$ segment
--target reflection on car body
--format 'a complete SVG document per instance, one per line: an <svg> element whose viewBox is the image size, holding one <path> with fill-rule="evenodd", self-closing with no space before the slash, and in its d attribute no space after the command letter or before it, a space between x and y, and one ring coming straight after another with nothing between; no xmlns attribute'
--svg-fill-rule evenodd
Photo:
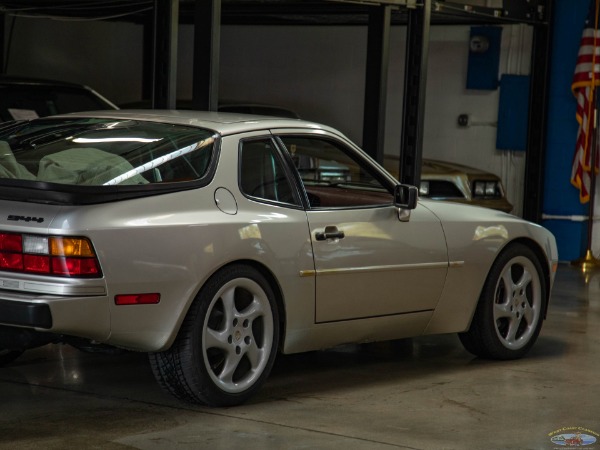
<svg viewBox="0 0 600 450"><path fill-rule="evenodd" d="M71 114L7 124L0 128L0 232L0 363L7 364L29 348L50 343L65 342L80 346L83 341L148 353L155 378L166 391L186 401L215 405L233 405L245 401L265 383L277 353L304 352L351 342L368 342L455 331L469 351L481 357L511 359L525 355L537 339L545 316L558 257L553 236L546 229L498 211L417 198L417 188L400 184L336 129L302 120L218 113L147 111L107 111ZM305 170L307 165L333 173L329 177Z"/></svg>

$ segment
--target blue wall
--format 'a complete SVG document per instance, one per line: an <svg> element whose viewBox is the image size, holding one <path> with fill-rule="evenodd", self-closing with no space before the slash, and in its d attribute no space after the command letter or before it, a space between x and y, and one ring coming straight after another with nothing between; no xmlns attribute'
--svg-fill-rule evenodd
<svg viewBox="0 0 600 450"><path fill-rule="evenodd" d="M554 10L551 64L551 73L549 91L547 145L543 213L549 215L587 215L588 206L579 203L579 191L569 183L578 127L575 117L576 109L576 101L571 91L571 85L577 57L581 35L589 6L588 0L554 0ZM587 239L587 223L562 220L545 220L542 224L556 235L560 261L572 261L584 255Z"/></svg>

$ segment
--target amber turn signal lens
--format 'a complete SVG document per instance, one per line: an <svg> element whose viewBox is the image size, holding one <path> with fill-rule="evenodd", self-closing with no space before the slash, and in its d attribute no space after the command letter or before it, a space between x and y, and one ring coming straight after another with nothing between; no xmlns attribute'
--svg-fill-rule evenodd
<svg viewBox="0 0 600 450"><path fill-rule="evenodd" d="M50 240L50 254L54 256L77 257L94 257L95 254L90 243L86 238L51 237Z"/></svg>

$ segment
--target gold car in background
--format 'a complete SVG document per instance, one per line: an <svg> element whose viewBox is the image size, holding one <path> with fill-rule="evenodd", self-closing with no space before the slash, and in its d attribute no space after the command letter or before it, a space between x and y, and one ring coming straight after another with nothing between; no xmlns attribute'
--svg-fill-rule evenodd
<svg viewBox="0 0 600 450"><path fill-rule="evenodd" d="M513 210L513 205L506 199L505 190L499 177L494 174L475 168L455 163L424 158L422 163L419 196L437 200L442 200L475 205L498 210L509 213ZM398 157L386 156L384 160L384 167L397 178L399 161Z"/></svg>

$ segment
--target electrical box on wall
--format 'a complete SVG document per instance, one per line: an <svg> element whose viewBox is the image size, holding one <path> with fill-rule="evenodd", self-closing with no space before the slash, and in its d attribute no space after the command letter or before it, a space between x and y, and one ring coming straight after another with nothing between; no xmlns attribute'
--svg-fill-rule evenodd
<svg viewBox="0 0 600 450"><path fill-rule="evenodd" d="M496 148L503 150L526 150L528 125L529 107L530 76L508 75L505 74L501 76L500 87L498 121Z"/></svg>
<svg viewBox="0 0 600 450"><path fill-rule="evenodd" d="M495 90L498 86L498 80L502 27L471 27L469 45L469 52L466 89Z"/></svg>

